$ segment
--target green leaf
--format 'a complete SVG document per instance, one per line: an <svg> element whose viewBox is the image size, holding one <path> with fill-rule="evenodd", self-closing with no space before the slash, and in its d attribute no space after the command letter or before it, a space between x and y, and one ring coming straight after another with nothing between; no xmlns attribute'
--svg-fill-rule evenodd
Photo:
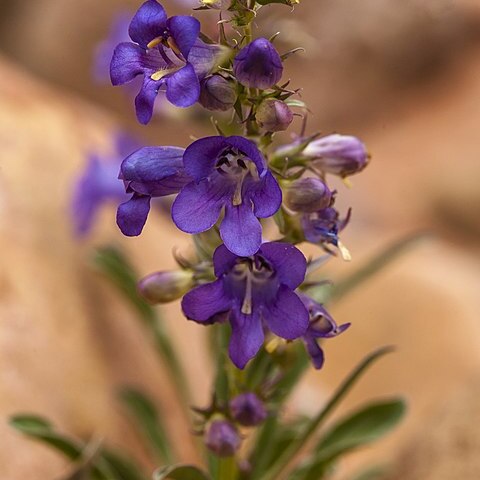
<svg viewBox="0 0 480 480"><path fill-rule="evenodd" d="M62 453L71 460L78 460L82 455L83 445L62 435L55 432L52 427L51 423L41 417L33 415L16 415L11 417L9 422L11 426L27 436L40 441L54 448Z"/></svg>
<svg viewBox="0 0 480 480"><path fill-rule="evenodd" d="M158 458L165 463L171 463L175 461L170 445L163 419L160 415L153 402L143 393L133 388L125 388L120 392L120 397L136 421L138 427L148 441L150 446Z"/></svg>
<svg viewBox="0 0 480 480"><path fill-rule="evenodd" d="M165 480L169 479L174 480L210 480L209 476L197 467L189 465L174 465L160 468L154 473L153 478L155 480Z"/></svg>
<svg viewBox="0 0 480 480"><path fill-rule="evenodd" d="M384 347L373 352L363 359L357 367L350 373L327 403L309 423L305 428L265 474L261 480L276 480L310 438L316 431L318 427L322 424L351 389L366 370L371 365L385 354L390 353L393 349L390 347Z"/></svg>
<svg viewBox="0 0 480 480"><path fill-rule="evenodd" d="M341 420L328 431L320 440L314 448L311 458L293 474L293 479L300 478L304 480L317 480L338 457L377 440L394 428L400 421L404 415L406 408L404 402L398 399L388 401L372 404L362 408L351 415Z"/></svg>
<svg viewBox="0 0 480 480"><path fill-rule="evenodd" d="M283 4L289 6L293 6L300 3L300 0L256 0L258 4L262 5L275 4Z"/></svg>
<svg viewBox="0 0 480 480"><path fill-rule="evenodd" d="M102 451L101 456L110 467L115 474L115 478L123 480L147 480L136 463L122 453L109 449L104 448Z"/></svg>
<svg viewBox="0 0 480 480"><path fill-rule="evenodd" d="M386 477L387 472L387 468L381 465L377 465L372 467L368 467L367 469L363 470L359 473L355 474L352 480L380 480Z"/></svg>
<svg viewBox="0 0 480 480"><path fill-rule="evenodd" d="M138 275L128 261L125 255L118 249L112 246L99 248L94 257L94 262L97 267L117 288L127 298L138 313L144 324L149 330L152 336L157 350L167 365L170 376L173 382L180 394L185 405L189 405L190 393L186 375L181 364L162 321L158 318L158 314L139 294L137 290Z"/></svg>

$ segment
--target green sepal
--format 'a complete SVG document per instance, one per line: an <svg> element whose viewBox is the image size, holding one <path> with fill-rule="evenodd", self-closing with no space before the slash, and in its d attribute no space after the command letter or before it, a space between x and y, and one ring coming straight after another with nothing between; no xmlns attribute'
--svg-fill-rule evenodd
<svg viewBox="0 0 480 480"><path fill-rule="evenodd" d="M172 466L168 466L162 467L154 472L153 476L153 480L165 480L169 479L174 480L211 480L209 476L204 472L198 468L194 466L188 465L174 465Z"/></svg>

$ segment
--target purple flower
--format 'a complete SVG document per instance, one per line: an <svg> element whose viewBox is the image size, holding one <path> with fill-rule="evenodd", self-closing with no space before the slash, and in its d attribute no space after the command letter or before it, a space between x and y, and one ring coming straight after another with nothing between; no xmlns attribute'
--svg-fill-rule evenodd
<svg viewBox="0 0 480 480"><path fill-rule="evenodd" d="M267 411L263 403L254 392L247 392L234 397L230 402L230 411L233 418L240 424L244 426L256 426L262 423L267 417Z"/></svg>
<svg viewBox="0 0 480 480"><path fill-rule="evenodd" d="M243 369L249 360L254 357L264 342L264 326L280 337L290 340L303 336L307 330L309 318L307 310L300 299L294 291L304 280L306 269L306 260L302 253L292 245L285 243L272 242L263 244L255 255L250 257L240 257L233 254L223 245L217 248L213 256L214 270L217 280L197 287L185 295L182 301L182 309L187 318L202 324L209 324L228 318L232 329L229 347L229 354L232 361L237 367Z"/></svg>
<svg viewBox="0 0 480 480"><path fill-rule="evenodd" d="M206 447L220 457L226 457L233 456L240 446L241 440L238 430L234 425L226 420L214 420L208 427L205 436Z"/></svg>
<svg viewBox="0 0 480 480"><path fill-rule="evenodd" d="M277 83L281 78L283 71L282 61L274 46L266 38L259 38L250 43L239 52L235 58L233 63L234 73L238 81L244 86L262 89L268 89Z"/></svg>
<svg viewBox="0 0 480 480"><path fill-rule="evenodd" d="M72 213L76 235L80 237L87 235L91 230L99 210L105 203L122 201L127 198L122 182L118 178L118 171L121 160L139 146L136 142L126 135L118 134L115 139L115 151L112 155L101 156L96 153L89 154L85 170L76 183L72 200Z"/></svg>
<svg viewBox="0 0 480 480"><path fill-rule="evenodd" d="M300 298L308 310L310 318L310 323L306 333L303 337L303 340L308 353L311 358L314 368L321 369L324 363L324 353L318 342L318 339L327 338L332 338L344 332L350 325L350 323L343 324L338 326L332 317L324 307L305 295L301 294Z"/></svg>
<svg viewBox="0 0 480 480"><path fill-rule="evenodd" d="M139 9L130 23L129 36L134 43L128 42L120 43L115 49L110 68L112 85L120 85L129 82L139 75L143 75L143 85L135 100L136 111L139 122L145 124L149 122L152 116L154 101L160 89L165 90L168 101L179 107L189 107L198 101L200 91L199 78L203 78L213 66L218 52L218 46L206 44L197 38L201 29L198 20L190 16L175 16L168 18L164 9L156 0L147 0Z"/></svg>
<svg viewBox="0 0 480 480"><path fill-rule="evenodd" d="M183 157L185 172L192 177L193 181L184 187L177 197L172 207L172 217L178 228L187 233L196 234L210 229L217 221L224 207L225 214L220 227L220 235L227 248L235 254L245 256L253 255L261 245L262 237L262 228L258 219L273 216L280 206L282 197L280 188L276 180L267 168L266 160L253 142L239 136L224 137L220 136L201 138L187 148Z"/></svg>
<svg viewBox="0 0 480 480"><path fill-rule="evenodd" d="M235 82L230 81L218 74L214 74L205 78L201 82L201 91L199 99L199 103L206 109L214 111L226 111L233 107L237 98Z"/></svg>
<svg viewBox="0 0 480 480"><path fill-rule="evenodd" d="M356 137L336 134L332 134L315 140L307 145L301 154L314 160L314 165L321 170L325 172L345 177L359 172L365 168L368 162L368 156L365 145Z"/></svg>
<svg viewBox="0 0 480 480"><path fill-rule="evenodd" d="M310 242L315 243L321 243L328 252L328 244L333 245L341 249L344 256L348 256L348 252L344 248L339 239L339 233L348 225L351 215L351 209L349 209L345 218L341 219L338 211L332 206L311 213L307 213L303 215L301 220L305 238Z"/></svg>
<svg viewBox="0 0 480 480"><path fill-rule="evenodd" d="M130 200L119 205L117 212L117 223L123 234L130 236L136 236L140 234L146 221L150 208L150 201L152 197L161 197L177 193L186 184L192 181L185 173L182 160L184 149L177 147L145 147L136 151L125 159L121 164L119 178L123 180L126 192L133 194Z"/></svg>
<svg viewBox="0 0 480 480"><path fill-rule="evenodd" d="M271 98L270 98L263 101L258 108L255 117L261 127L268 131L275 132L286 130L293 120L293 113L285 102Z"/></svg>
<svg viewBox="0 0 480 480"><path fill-rule="evenodd" d="M293 211L300 212L313 213L330 206L332 202L333 194L325 183L320 179L313 177L307 177L293 181L287 188L285 196L285 205Z"/></svg>

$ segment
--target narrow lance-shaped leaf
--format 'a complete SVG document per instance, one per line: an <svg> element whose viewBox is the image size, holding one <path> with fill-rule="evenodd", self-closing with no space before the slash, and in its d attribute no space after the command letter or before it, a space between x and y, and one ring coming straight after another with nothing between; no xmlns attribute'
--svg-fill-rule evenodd
<svg viewBox="0 0 480 480"><path fill-rule="evenodd" d="M176 480L210 480L209 476L197 467L189 465L174 465L160 468L155 472L153 476L153 480L169 480L167 479Z"/></svg>
<svg viewBox="0 0 480 480"><path fill-rule="evenodd" d="M157 350L160 354L167 365L172 381L175 385L180 393L185 405L189 405L190 393L185 374L168 334L163 327L163 322L158 317L157 313L138 293L137 288L138 276L124 255L119 249L110 246L99 249L96 253L94 260L96 265L126 297L137 311L144 324L151 332Z"/></svg>
<svg viewBox="0 0 480 480"><path fill-rule="evenodd" d="M132 388L125 388L121 391L120 396L134 418L138 427L144 435L153 451L160 461L167 463L173 463L175 460L170 445L162 417L151 400L146 395L139 391Z"/></svg>
<svg viewBox="0 0 480 480"><path fill-rule="evenodd" d="M261 480L277 480L285 470L285 469L322 423L332 412L370 365L387 353L393 350L391 347L385 347L373 352L365 358L360 363L347 377L324 407L318 413L298 436L265 474Z"/></svg>
<svg viewBox="0 0 480 480"><path fill-rule="evenodd" d="M404 415L406 409L403 400L395 399L368 405L339 421L321 438L314 448L312 454L308 460L293 473L292 480L298 479L305 480L315 480L321 477L331 463L341 456L355 449L373 442L377 440L394 428L400 421Z"/></svg>

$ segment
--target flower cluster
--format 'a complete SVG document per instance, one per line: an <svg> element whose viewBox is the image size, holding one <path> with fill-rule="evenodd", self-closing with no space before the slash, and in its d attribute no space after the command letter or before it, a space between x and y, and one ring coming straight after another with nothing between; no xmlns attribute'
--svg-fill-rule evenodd
<svg viewBox="0 0 480 480"><path fill-rule="evenodd" d="M117 224L126 236L138 236L144 227L152 198L176 194L171 211L173 222L182 231L196 236L198 246L206 232L214 232L213 257L182 265L180 272L158 272L141 281L140 290L150 302L169 301L183 296L182 311L188 319L204 325L228 322L231 328L229 356L240 370L258 353L267 338L279 337L287 342L302 338L316 368L323 366L323 353L318 340L339 335L349 324L338 327L325 308L308 297L304 290L308 262L295 244L305 241L316 244L335 256L337 247L345 259L350 256L338 236L350 220L350 210L343 218L333 204L338 193L327 185L327 175L335 175L344 179L363 170L369 160L363 143L354 137L335 134L325 136L297 137L291 143L271 149L276 131L286 130L294 120L293 107L303 107L300 101L290 99L297 93L281 84L285 55L280 55L273 43L265 38L253 39L248 24L241 42L228 43L224 30L219 44L200 34L200 23L191 16L168 16L157 0L147 0L138 10L129 26L130 42L122 42L114 50L110 71L113 85L123 84L143 75L143 83L135 102L138 121L149 123L157 93L164 92L168 101L181 108L198 103L210 111L232 111L238 121L229 128L245 127L243 134L227 136L218 128L219 134L198 139L185 148L166 146L140 148L123 160L119 176L131 197L118 207ZM237 449L235 426L219 422L210 425L207 444L220 453ZM245 2L205 2L201 8L229 10L232 22L237 21ZM279 241L264 240L265 219L274 218L282 235ZM299 115L307 115L304 107ZM227 439L220 447L220 438Z"/></svg>

